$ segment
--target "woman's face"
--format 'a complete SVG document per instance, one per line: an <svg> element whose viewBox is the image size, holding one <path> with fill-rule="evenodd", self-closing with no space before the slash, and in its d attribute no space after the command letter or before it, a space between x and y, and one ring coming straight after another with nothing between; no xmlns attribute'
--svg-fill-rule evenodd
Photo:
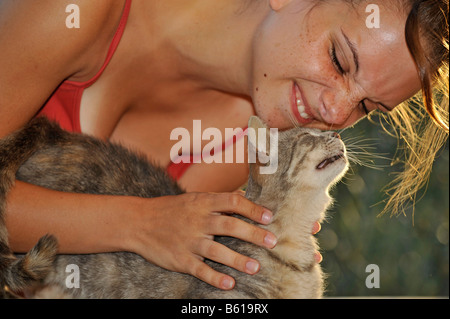
<svg viewBox="0 0 450 319"><path fill-rule="evenodd" d="M354 8L343 1L327 1L311 8L312 1L296 0L270 0L273 9L255 35L253 46L253 88L252 96L257 114L272 127L285 128L292 127L294 122L301 126L323 129L340 129L351 125L366 115L362 101L369 112L377 109L385 113L420 90L420 84L416 68L407 48L404 36L406 15L396 8L379 5L380 28L368 28L365 21L373 11L366 13L366 1Z"/></svg>

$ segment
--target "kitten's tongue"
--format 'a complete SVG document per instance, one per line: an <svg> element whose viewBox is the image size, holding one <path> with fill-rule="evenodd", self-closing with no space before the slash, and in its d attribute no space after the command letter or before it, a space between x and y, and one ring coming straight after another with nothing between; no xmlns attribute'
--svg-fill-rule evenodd
<svg viewBox="0 0 450 319"><path fill-rule="evenodd" d="M316 168L318 169L322 169L326 167L330 164L334 162L343 156L341 155L337 155L332 157L324 160L320 163L319 164Z"/></svg>
<svg viewBox="0 0 450 319"><path fill-rule="evenodd" d="M318 169L322 169L329 165L331 163L330 159L326 159L320 163L316 168Z"/></svg>

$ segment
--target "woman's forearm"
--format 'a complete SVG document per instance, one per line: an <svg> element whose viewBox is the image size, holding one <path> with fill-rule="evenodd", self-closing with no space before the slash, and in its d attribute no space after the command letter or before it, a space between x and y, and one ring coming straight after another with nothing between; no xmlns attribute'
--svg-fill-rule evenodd
<svg viewBox="0 0 450 319"><path fill-rule="evenodd" d="M127 212L126 201L131 202L134 198L124 197L99 195L66 193L51 190L26 183L16 181L16 184L8 195L5 220L9 235L10 246L14 252L25 252L31 249L40 237L46 234L53 234L59 239L59 253L87 253L106 252L123 250L126 248L122 244L122 239L125 222L130 219L125 216Z"/></svg>
<svg viewBox="0 0 450 319"><path fill-rule="evenodd" d="M74 254L120 251L130 251L138 254L147 260L166 269L190 274L218 288L230 289L235 285L232 278L213 269L203 262L204 257L253 275L260 269L257 261L236 252L214 241L214 235L230 236L272 249L276 244L276 237L268 231L229 215L229 213L236 213L260 223L269 224L272 215L268 210L251 202L240 194L232 193L192 193L154 198L143 198L127 196L114 196L67 193L50 190L22 182L17 182L8 195L5 219L12 250L16 252L25 252L30 250L44 234L53 234L59 241L59 253ZM217 212L226 212L225 216ZM258 265L249 268L246 265Z"/></svg>

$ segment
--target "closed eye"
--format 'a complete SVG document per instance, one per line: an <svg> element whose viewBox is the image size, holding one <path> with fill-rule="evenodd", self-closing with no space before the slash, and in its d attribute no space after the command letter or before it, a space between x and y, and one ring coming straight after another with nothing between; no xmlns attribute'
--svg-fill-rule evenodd
<svg viewBox="0 0 450 319"><path fill-rule="evenodd" d="M330 56L333 64L337 70L340 74L344 74L345 72L340 63L336 55L336 49L333 43L330 54Z"/></svg>

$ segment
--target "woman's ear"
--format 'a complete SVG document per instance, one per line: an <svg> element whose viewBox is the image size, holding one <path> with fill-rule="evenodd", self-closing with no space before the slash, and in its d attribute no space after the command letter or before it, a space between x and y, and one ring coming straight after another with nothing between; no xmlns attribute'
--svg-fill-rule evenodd
<svg viewBox="0 0 450 319"><path fill-rule="evenodd" d="M270 8L271 6L272 10L277 11L281 10L283 8L293 0L270 0Z"/></svg>

